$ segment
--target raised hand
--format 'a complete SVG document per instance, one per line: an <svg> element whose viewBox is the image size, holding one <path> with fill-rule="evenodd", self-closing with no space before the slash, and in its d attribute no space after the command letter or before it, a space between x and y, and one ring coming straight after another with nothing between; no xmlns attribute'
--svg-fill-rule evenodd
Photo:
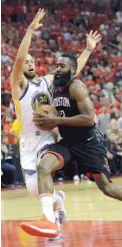
<svg viewBox="0 0 122 247"><path fill-rule="evenodd" d="M92 29L89 34L86 34L87 38L87 49L88 47L91 51L94 50L98 42L102 39L100 33L99 35L98 31L95 31L94 34Z"/></svg>
<svg viewBox="0 0 122 247"><path fill-rule="evenodd" d="M42 26L44 25L41 23L40 22L43 18L45 14L45 13L44 9L39 9L39 10L36 15L32 22L28 28L30 30L34 31L41 27Z"/></svg>

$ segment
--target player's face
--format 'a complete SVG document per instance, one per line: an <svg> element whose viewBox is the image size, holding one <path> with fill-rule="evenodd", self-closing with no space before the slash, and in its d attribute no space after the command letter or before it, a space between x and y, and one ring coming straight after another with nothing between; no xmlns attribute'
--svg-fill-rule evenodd
<svg viewBox="0 0 122 247"><path fill-rule="evenodd" d="M64 86L69 83L69 82L71 79L73 73L72 72L72 64L69 58L60 57L57 62L56 67L56 69L54 75L54 84L58 86Z"/></svg>
<svg viewBox="0 0 122 247"><path fill-rule="evenodd" d="M36 74L35 67L35 63L33 57L29 54L28 54L24 64L23 71L24 74L27 79L33 79L34 78Z"/></svg>

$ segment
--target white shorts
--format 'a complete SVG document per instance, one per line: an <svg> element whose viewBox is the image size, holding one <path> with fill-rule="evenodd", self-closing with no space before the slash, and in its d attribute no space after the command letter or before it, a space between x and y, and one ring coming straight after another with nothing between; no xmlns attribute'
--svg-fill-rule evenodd
<svg viewBox="0 0 122 247"><path fill-rule="evenodd" d="M46 153L47 149L46 148L47 145L52 144L56 142L56 139L55 132L44 132L44 133L38 136L32 135L31 133L28 135L22 137L20 141L20 157L23 174L24 176L27 189L27 190L31 196L36 197L40 196L39 195L38 189L37 170L37 165L42 156Z"/></svg>
<svg viewBox="0 0 122 247"><path fill-rule="evenodd" d="M47 132L42 136L28 135L24 136L20 141L20 158L21 162L22 170L24 174L33 175L35 172L36 174L36 169L39 159L45 154L47 150L46 147L47 145L55 143L56 141L54 134L55 133Z"/></svg>
<svg viewBox="0 0 122 247"><path fill-rule="evenodd" d="M31 196L36 197L40 196L39 195L38 188L37 169L37 165L39 161L42 157L47 151L47 150L46 146L50 144L56 143L56 134L53 130L53 132L44 132L42 136L42 133L41 136L37 136L30 134L23 137L20 141L20 156L22 169L24 176L27 189L27 190ZM59 139L60 141L60 137L59 135Z"/></svg>

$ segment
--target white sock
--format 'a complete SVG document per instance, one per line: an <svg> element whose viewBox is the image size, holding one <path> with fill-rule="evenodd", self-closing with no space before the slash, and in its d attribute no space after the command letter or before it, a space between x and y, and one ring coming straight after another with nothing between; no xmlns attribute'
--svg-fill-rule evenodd
<svg viewBox="0 0 122 247"><path fill-rule="evenodd" d="M57 194L55 189L54 187L53 198L53 202L54 204L57 200Z"/></svg>
<svg viewBox="0 0 122 247"><path fill-rule="evenodd" d="M57 194L55 189L54 188L53 197L53 204L57 202ZM54 215L55 219L59 220L59 214L57 209L55 212L54 210Z"/></svg>
<svg viewBox="0 0 122 247"><path fill-rule="evenodd" d="M59 215L58 211L54 211L55 222L58 227L58 230L61 231L61 228L59 220Z"/></svg>
<svg viewBox="0 0 122 247"><path fill-rule="evenodd" d="M46 193L48 194L44 194L40 195L40 200L41 202L43 215L45 215L48 220L54 223L55 223L55 220L53 210L53 198L52 194Z"/></svg>
<svg viewBox="0 0 122 247"><path fill-rule="evenodd" d="M58 211L54 211L54 215L55 219L59 220L57 219L59 219L59 215Z"/></svg>
<svg viewBox="0 0 122 247"><path fill-rule="evenodd" d="M61 196L57 194L56 199L57 197L57 210L60 211L64 211L64 204Z"/></svg>

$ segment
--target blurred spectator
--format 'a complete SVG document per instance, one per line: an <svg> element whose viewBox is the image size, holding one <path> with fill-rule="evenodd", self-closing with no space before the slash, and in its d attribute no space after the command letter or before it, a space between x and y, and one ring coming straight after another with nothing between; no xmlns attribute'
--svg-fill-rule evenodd
<svg viewBox="0 0 122 247"><path fill-rule="evenodd" d="M12 116L10 112L10 110L8 111L6 111L6 115L4 115L3 126L3 132L6 133L7 137L8 135L8 144L15 144L16 142L15 138L11 132L12 124L13 124L13 120Z"/></svg>
<svg viewBox="0 0 122 247"><path fill-rule="evenodd" d="M10 187L14 187L15 186L17 182L16 181L16 167L11 164L10 161L13 158L7 155L9 155L9 154L7 146L8 141L6 136L4 135L3 135L1 147L1 169L3 173L2 177L1 178L1 184L2 188Z"/></svg>
<svg viewBox="0 0 122 247"><path fill-rule="evenodd" d="M116 133L114 134L118 135L118 131L117 120L115 119L111 119L110 124L110 126L108 130L108 136L109 134L110 133Z"/></svg>
<svg viewBox="0 0 122 247"><path fill-rule="evenodd" d="M105 135L107 132L109 127L110 119L110 113L107 112L107 107L105 106L103 107L102 108L102 112L99 116L98 115L97 126L103 135Z"/></svg>
<svg viewBox="0 0 122 247"><path fill-rule="evenodd" d="M79 75L80 79L86 84L95 109L95 121L103 134L110 133L111 131L119 136L119 130L120 132L120 138L116 139L121 147L122 110L122 8L121 1L103 1L99 3L97 0L83 0L71 1L67 0L33 1L2 0L1 12L2 16L1 27L1 31L2 35L1 40L1 90L2 98L1 103L2 127L4 131L8 136L8 143L10 144L18 143L18 132L16 136L17 123L12 124L15 118L15 110L11 95L10 76L19 45L28 26L37 11L41 7L45 7L47 13L45 18L43 27L34 33L32 39L32 44L30 48L30 52L35 58L37 72L39 76L43 76L54 71L57 58L61 55L62 52L71 52L78 57L86 45L85 34L92 30L99 30L102 36L102 40L90 58L82 71Z"/></svg>
<svg viewBox="0 0 122 247"><path fill-rule="evenodd" d="M116 143L122 148L122 127L120 130L119 128L117 141Z"/></svg>
<svg viewBox="0 0 122 247"><path fill-rule="evenodd" d="M108 135L108 139L106 140L107 154L107 155L109 162L110 169L112 174L114 174L121 173L122 171L122 149L117 143L118 136L113 132L110 132Z"/></svg>
<svg viewBox="0 0 122 247"><path fill-rule="evenodd" d="M19 128L19 124L18 119L15 119L13 122L12 127L10 131L11 133L15 138L15 143L18 143L20 138L19 139L20 134L19 136L20 133Z"/></svg>
<svg viewBox="0 0 122 247"><path fill-rule="evenodd" d="M117 124L119 129L122 129L122 117L120 117L119 119L118 117Z"/></svg>

